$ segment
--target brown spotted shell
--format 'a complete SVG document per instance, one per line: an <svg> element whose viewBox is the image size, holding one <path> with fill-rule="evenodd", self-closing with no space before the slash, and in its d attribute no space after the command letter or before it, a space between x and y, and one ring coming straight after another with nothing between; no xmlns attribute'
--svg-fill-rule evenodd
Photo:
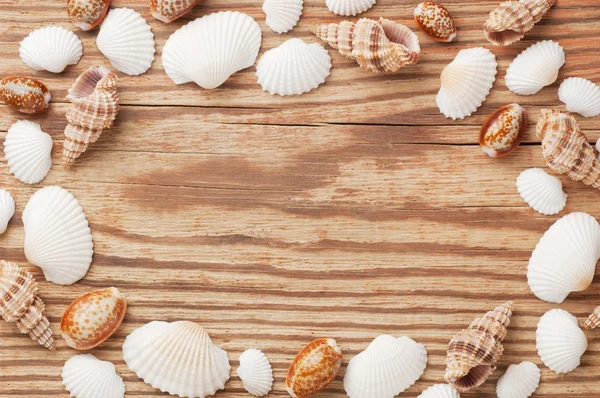
<svg viewBox="0 0 600 398"><path fill-rule="evenodd" d="M191 10L200 0L150 0L151 13L153 17L165 23L169 23L181 17Z"/></svg>
<svg viewBox="0 0 600 398"><path fill-rule="evenodd" d="M43 112L48 108L51 97L50 92L46 86L38 80L29 77L15 76L0 79L0 99L12 108L20 112L28 114L33 114Z"/></svg>
<svg viewBox="0 0 600 398"><path fill-rule="evenodd" d="M435 40L441 42L449 42L453 41L457 34L457 29L450 13L444 6L439 3L432 1L427 1L419 4L414 11L414 18L417 25L421 30Z"/></svg>
<svg viewBox="0 0 600 398"><path fill-rule="evenodd" d="M90 30L99 24L104 18L108 10L110 4L110 0L67 0L67 11L69 18L74 25L85 31Z"/></svg>
<svg viewBox="0 0 600 398"><path fill-rule="evenodd" d="M518 147L523 137L527 127L527 113L525 109L517 104L509 104L500 108L490 115L484 122L480 131L479 141L481 149L488 155L493 158L503 157L508 155Z"/></svg>

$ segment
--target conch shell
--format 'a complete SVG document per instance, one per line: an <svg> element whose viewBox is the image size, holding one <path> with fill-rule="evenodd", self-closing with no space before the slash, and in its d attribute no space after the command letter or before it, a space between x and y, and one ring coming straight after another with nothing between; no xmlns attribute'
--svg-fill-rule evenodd
<svg viewBox="0 0 600 398"><path fill-rule="evenodd" d="M506 336L513 308L513 302L509 301L487 313L481 318L477 318L468 328L463 330L453 337L449 343L446 362L447 366L444 378L451 386L460 392L467 392L483 384L496 368L495 364L503 352L502 342Z"/></svg>
<svg viewBox="0 0 600 398"><path fill-rule="evenodd" d="M311 30L316 36L340 52L343 56L355 60L361 67L374 72L395 72L405 65L415 64L419 61L420 48L418 38L408 27L381 17L379 21L363 18L356 23L344 21L339 24L334 24L313 26Z"/></svg>
<svg viewBox="0 0 600 398"><path fill-rule="evenodd" d="M91 67L80 75L69 90L67 98L73 103L67 111L66 116L68 123L64 133L65 137L63 152L63 158L66 165L71 164L87 149L89 145L97 140L101 134L103 129L109 128L113 123L119 110L119 98L117 92L117 76L108 69L103 67Z"/></svg>
<svg viewBox="0 0 600 398"><path fill-rule="evenodd" d="M588 317L584 322L583 327L585 329L591 330L597 328L600 324L600 306L599 306L594 309L594 310Z"/></svg>
<svg viewBox="0 0 600 398"><path fill-rule="evenodd" d="M525 33L531 30L536 23L540 21L557 0L523 0L517 1L510 0L502 2L490 15L483 27L484 33L488 41L497 46L507 46L520 40L524 37Z"/></svg>

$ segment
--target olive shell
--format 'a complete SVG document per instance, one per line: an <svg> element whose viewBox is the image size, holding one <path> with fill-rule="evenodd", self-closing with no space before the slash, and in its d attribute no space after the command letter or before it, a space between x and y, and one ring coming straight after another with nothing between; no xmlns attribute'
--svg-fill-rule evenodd
<svg viewBox="0 0 600 398"><path fill-rule="evenodd" d="M500 108L490 115L484 122L480 132L479 140L480 146L484 153L493 158L503 157L508 155L518 147L524 135L527 125L527 113L525 109L517 104L509 104Z"/></svg>

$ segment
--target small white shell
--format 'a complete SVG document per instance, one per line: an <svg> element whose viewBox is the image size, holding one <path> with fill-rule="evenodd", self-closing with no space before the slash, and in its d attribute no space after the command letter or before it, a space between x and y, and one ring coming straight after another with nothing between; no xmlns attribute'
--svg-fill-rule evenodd
<svg viewBox="0 0 600 398"><path fill-rule="evenodd" d="M133 10L128 8L117 8L109 11L102 24L96 40L98 48L110 61L113 67L122 72L129 75L139 75L145 73L151 66L154 59L155 49L154 35L146 21L140 14Z"/></svg>
<svg viewBox="0 0 600 398"><path fill-rule="evenodd" d="M54 73L60 73L69 65L74 65L78 63L82 55L82 45L80 39L72 32L59 26L51 26L38 29L30 33L20 44L20 56L23 62L29 67L37 71L44 70Z"/></svg>
<svg viewBox="0 0 600 398"><path fill-rule="evenodd" d="M496 389L498 398L527 398L535 392L539 385L541 374L540 369L532 362L525 361L517 365L510 365L505 373L498 381Z"/></svg>
<svg viewBox="0 0 600 398"><path fill-rule="evenodd" d="M376 0L326 0L326 4L330 11L338 15L345 16L355 16L368 10L376 3Z"/></svg>
<svg viewBox="0 0 600 398"><path fill-rule="evenodd" d="M437 105L444 115L455 120L469 116L478 109L488 96L494 83L497 71L497 64L495 56L490 50L483 48L472 48L459 51L456 57L443 71L441 75L441 87L436 98Z"/></svg>
<svg viewBox="0 0 600 398"><path fill-rule="evenodd" d="M507 71L505 80L508 89L516 94L525 95L531 95L535 94L545 87L555 82L558 76L558 72L565 62L565 53L563 48L556 42L548 40L539 42L529 47L516 57L510 65Z"/></svg>
<svg viewBox="0 0 600 398"><path fill-rule="evenodd" d="M587 349L587 339L584 333L580 328L576 317L561 309L554 309L545 313L541 318L537 326L536 335L536 345L538 353L543 363L549 368L556 373L567 373L577 368L580 364L580 358Z"/></svg>
<svg viewBox="0 0 600 398"><path fill-rule="evenodd" d="M565 80L559 88L559 100L566 104L567 111L577 113L585 117L594 117L600 115L600 87L587 79L573 77Z"/></svg>
<svg viewBox="0 0 600 398"><path fill-rule="evenodd" d="M245 389L252 395L259 397L267 395L271 391L273 382L273 374L271 366L265 354L256 349L247 349L239 358L240 365L237 371L238 375L242 381Z"/></svg>
<svg viewBox="0 0 600 398"><path fill-rule="evenodd" d="M11 172L16 178L25 183L30 184L34 184L43 180L48 173L52 165L51 153L53 144L50 136L42 131L39 125L33 122L21 120L16 122L9 129L4 144L4 148L5 156Z"/></svg>
<svg viewBox="0 0 600 398"><path fill-rule="evenodd" d="M266 23L270 29L277 33L285 33L291 30L295 27L299 20L303 10L303 0L265 0L263 4L262 9L266 16Z"/></svg>
<svg viewBox="0 0 600 398"><path fill-rule="evenodd" d="M82 398L123 398L125 394L125 385L122 379L116 372L116 368L111 362L99 360L94 356L90 354L82 354L73 356L66 362L62 369L62 383L70 394L71 397Z"/></svg>
<svg viewBox="0 0 600 398"><path fill-rule="evenodd" d="M417 398L461 398L460 393L447 384L437 384L428 388L420 394Z"/></svg>
<svg viewBox="0 0 600 398"><path fill-rule="evenodd" d="M543 169L537 168L532 168L524 171L518 176L516 184L518 192L523 200L533 209L543 215L553 215L559 213L566 206L567 196L562 189L562 183L557 177L547 174Z"/></svg>
<svg viewBox="0 0 600 398"><path fill-rule="evenodd" d="M6 231L8 223L13 216L15 211L15 204L14 200L9 192L4 189L0 189L0 235Z"/></svg>

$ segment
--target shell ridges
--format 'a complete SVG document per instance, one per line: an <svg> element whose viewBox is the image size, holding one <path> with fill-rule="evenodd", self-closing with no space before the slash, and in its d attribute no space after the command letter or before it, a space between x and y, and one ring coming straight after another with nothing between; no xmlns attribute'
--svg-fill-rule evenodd
<svg viewBox="0 0 600 398"><path fill-rule="evenodd" d="M70 394L70 396L80 398L123 398L125 394L125 385L122 379L116 372L116 368L111 362L99 360L94 356L90 354L80 354L72 357L66 361L62 369L62 383Z"/></svg>
<svg viewBox="0 0 600 398"><path fill-rule="evenodd" d="M78 37L72 32L57 26L49 26L47 27L38 29L30 33L20 44L20 56L23 62L30 68L38 71L45 70L54 73L60 73L69 65L74 65L78 63L82 55L82 44Z"/></svg>
<svg viewBox="0 0 600 398"><path fill-rule="evenodd" d="M259 397L267 395L271 390L274 379L273 378L273 372L270 364L266 356L262 351L255 349L248 349L242 353L239 359L240 365L237 371L238 375L242 381L246 391L252 395Z"/></svg>
<svg viewBox="0 0 600 398"><path fill-rule="evenodd" d="M355 16L364 12L368 10L376 4L376 0L326 0L326 4L329 10L334 13L338 15L345 16Z"/></svg>
<svg viewBox="0 0 600 398"><path fill-rule="evenodd" d="M577 113L585 117L594 117L600 115L600 87L587 79L572 77L565 80L561 85L558 92L560 101L565 103L566 107L569 112Z"/></svg>
<svg viewBox="0 0 600 398"><path fill-rule="evenodd" d="M540 369L533 362L524 361L517 365L510 365L504 375L498 380L496 390L498 398L526 398L532 395L539 386L541 375Z"/></svg>
<svg viewBox="0 0 600 398"><path fill-rule="evenodd" d="M510 65L508 69L505 77L507 88L514 93L521 95L531 95L535 94L545 87L554 83L557 79L559 71L566 62L564 49L556 42L548 40L541 41L529 47L517 56Z"/></svg>
<svg viewBox="0 0 600 398"><path fill-rule="evenodd" d="M0 189L0 235L6 231L8 223L13 216L15 212L15 204L14 200L12 196L9 192L4 189Z"/></svg>
<svg viewBox="0 0 600 398"><path fill-rule="evenodd" d="M532 168L524 171L518 176L516 184L518 192L523 200L534 210L543 215L551 215L558 214L566 206L567 198L567 194L563 192L561 181L556 177L550 175L540 168Z"/></svg>
<svg viewBox="0 0 600 398"><path fill-rule="evenodd" d="M285 33L293 29L299 21L303 11L303 0L265 0L262 6L262 9L266 16L266 23L269 28L275 32L280 34Z"/></svg>
<svg viewBox="0 0 600 398"><path fill-rule="evenodd" d="M43 132L38 124L30 121L20 120L13 124L9 129L4 144L4 152L10 171L16 178L25 183L30 184L34 184L38 183L44 179L52 166L52 161L51 154L53 143L50 135Z"/></svg>

